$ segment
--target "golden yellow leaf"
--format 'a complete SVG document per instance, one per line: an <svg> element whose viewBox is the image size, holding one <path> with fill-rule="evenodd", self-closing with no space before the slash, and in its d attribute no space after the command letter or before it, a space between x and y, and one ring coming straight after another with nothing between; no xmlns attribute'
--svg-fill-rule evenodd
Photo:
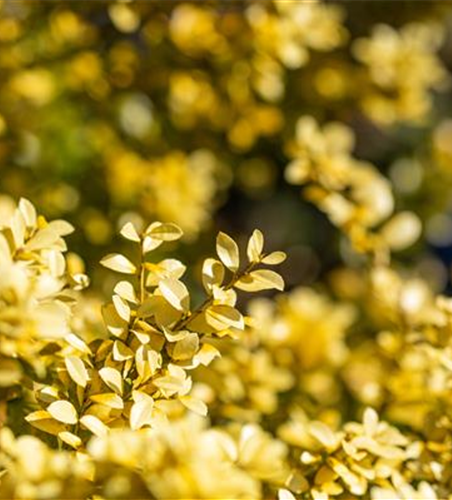
<svg viewBox="0 0 452 500"><path fill-rule="evenodd" d="M65 336L66 343L67 342L74 348L85 354L91 354L91 351L87 344L81 339L76 335L72 333L71 333Z"/></svg>
<svg viewBox="0 0 452 500"><path fill-rule="evenodd" d="M114 393L101 393L103 394L98 394L90 396L90 399L95 402L103 405L113 409L118 409L120 410L124 408L124 404L122 398L118 394Z"/></svg>
<svg viewBox="0 0 452 500"><path fill-rule="evenodd" d="M142 391L138 390L133 390L132 393L132 398L135 403L141 401L146 400L150 400L153 405L154 401L152 397L148 394Z"/></svg>
<svg viewBox="0 0 452 500"><path fill-rule="evenodd" d="M47 409L48 413L56 420L64 423L73 425L77 423L78 419L76 410L74 406L69 401L61 400L51 403Z"/></svg>
<svg viewBox="0 0 452 500"><path fill-rule="evenodd" d="M137 270L135 265L128 259L124 255L118 254L109 254L103 258L100 262L103 266L114 271L125 274L135 274Z"/></svg>
<svg viewBox="0 0 452 500"><path fill-rule="evenodd" d="M112 300L113 304L118 315L121 319L127 323L129 323L131 314L131 310L127 302L118 295L113 295Z"/></svg>
<svg viewBox="0 0 452 500"><path fill-rule="evenodd" d="M147 352L147 362L149 366L151 373L151 375L154 375L157 370L157 369L161 368L162 364L162 358L161 354L153 349L148 349Z"/></svg>
<svg viewBox="0 0 452 500"><path fill-rule="evenodd" d="M165 278L169 277L173 278L178 279L183 275L187 267L178 260L174 259L166 259L156 264L150 263L149 262L145 264L146 268L149 272L145 282L147 287L157 286L160 281Z"/></svg>
<svg viewBox="0 0 452 500"><path fill-rule="evenodd" d="M127 222L121 229L120 232L121 236L130 241L136 242L140 242L141 240L139 235L135 227L131 222Z"/></svg>
<svg viewBox="0 0 452 500"><path fill-rule="evenodd" d="M108 433L108 428L100 419L93 415L85 415L80 418L80 422L83 426L89 430L95 435L99 437L105 437Z"/></svg>
<svg viewBox="0 0 452 500"><path fill-rule="evenodd" d="M172 306L179 311L187 311L189 307L189 293L185 285L180 281L176 279L172 278L166 278L159 283L159 289L163 296L168 302Z"/></svg>
<svg viewBox="0 0 452 500"><path fill-rule="evenodd" d="M62 441L75 449L79 448L81 446L82 442L80 438L71 432L65 431L58 433L58 436Z"/></svg>
<svg viewBox="0 0 452 500"><path fill-rule="evenodd" d="M0 232L0 257L2 261L8 263L8 264L12 262L12 259L11 250L7 241L6 237L2 234Z"/></svg>
<svg viewBox="0 0 452 500"><path fill-rule="evenodd" d="M244 329L244 319L241 313L233 307L226 305L212 305L206 310L205 315L207 323L215 329L218 330L223 330L231 327L242 330Z"/></svg>
<svg viewBox="0 0 452 500"><path fill-rule="evenodd" d="M102 308L102 315L107 329L112 335L116 337L120 337L126 333L128 329L128 323L121 318L118 314L113 304L108 304Z"/></svg>
<svg viewBox="0 0 452 500"><path fill-rule="evenodd" d="M198 349L199 345L199 336L195 333L189 333L184 338L176 342L172 351L172 357L174 360L178 360L182 361L191 359Z"/></svg>
<svg viewBox="0 0 452 500"><path fill-rule="evenodd" d="M316 439L324 446L329 450L333 450L338 446L340 442L340 438L332 429L322 422L318 421L314 421L309 424L309 433Z"/></svg>
<svg viewBox="0 0 452 500"><path fill-rule="evenodd" d="M40 400L46 403L50 403L55 401L59 399L59 395L58 388L53 386L44 386L40 391L39 389L38 395L37 395Z"/></svg>
<svg viewBox="0 0 452 500"><path fill-rule="evenodd" d="M118 394L122 395L123 387L123 382L122 377L119 371L113 368L109 367L105 367L99 370L99 374L101 378L107 386Z"/></svg>
<svg viewBox="0 0 452 500"><path fill-rule="evenodd" d="M37 223L37 215L36 210L33 204L27 199L21 198L19 201L18 207L22 215L24 220L27 227L32 228L36 227Z"/></svg>
<svg viewBox="0 0 452 500"><path fill-rule="evenodd" d="M130 330L135 336L141 344L146 344L150 342L150 335L147 333L142 332L135 330Z"/></svg>
<svg viewBox="0 0 452 500"><path fill-rule="evenodd" d="M52 230L50 226L45 227L45 228L38 230L30 240L26 243L24 247L26 251L33 251L50 248L57 242L60 237L56 232Z"/></svg>
<svg viewBox="0 0 452 500"><path fill-rule="evenodd" d="M159 239L155 239L149 236L145 236L143 242L142 246L143 252L145 254L154 250L160 246L163 242L163 241Z"/></svg>
<svg viewBox="0 0 452 500"><path fill-rule="evenodd" d="M295 496L288 490L284 489L280 489L278 492L278 500L296 500Z"/></svg>
<svg viewBox="0 0 452 500"><path fill-rule="evenodd" d="M114 360L120 362L124 361L133 357L133 352L127 345L120 341L116 340L114 343L113 348L113 352L112 352Z"/></svg>
<svg viewBox="0 0 452 500"><path fill-rule="evenodd" d="M205 366L208 366L214 358L221 356L219 351L213 346L209 344L203 344L200 350L196 354L193 359L193 362L201 364Z"/></svg>
<svg viewBox="0 0 452 500"><path fill-rule="evenodd" d="M287 257L287 256L284 252L280 251L276 251L269 254L263 258L261 262L264 264L269 265L277 265L285 261Z"/></svg>
<svg viewBox="0 0 452 500"><path fill-rule="evenodd" d="M137 303L137 299L134 287L130 282L126 281L119 281L114 288L114 292L123 299L129 302L133 303Z"/></svg>
<svg viewBox="0 0 452 500"><path fill-rule="evenodd" d="M185 330L179 330L174 332L168 329L169 328L162 327L163 332L166 339L170 342L176 342L183 339L189 335L191 331Z"/></svg>
<svg viewBox="0 0 452 500"><path fill-rule="evenodd" d="M56 233L61 237L62 236L66 236L74 232L75 228L68 222L64 220L54 220L50 222L49 222L47 227L49 227Z"/></svg>
<svg viewBox="0 0 452 500"><path fill-rule="evenodd" d="M264 244L264 239L263 235L261 231L256 228L253 233L248 242L247 249L247 255L250 262L256 263L260 261L260 257L262 253Z"/></svg>
<svg viewBox="0 0 452 500"><path fill-rule="evenodd" d="M251 292L266 290L276 289L280 291L284 290L284 282L281 276L273 271L265 269L254 271L243 277L235 284L236 288L246 291Z"/></svg>
<svg viewBox="0 0 452 500"><path fill-rule="evenodd" d="M239 263L239 252L238 247L234 240L229 236L225 233L221 232L217 235L216 246L217 253L222 263L229 269L234 272L238 271Z"/></svg>
<svg viewBox="0 0 452 500"><path fill-rule="evenodd" d="M42 431L50 434L55 435L66 430L66 428L63 423L56 421L49 412L43 410L39 410L32 413L26 416L25 419L28 422L34 427Z"/></svg>
<svg viewBox="0 0 452 500"><path fill-rule="evenodd" d="M12 217L11 224L11 229L13 237L14 247L17 249L23 247L24 243L26 228L25 221L23 216L20 211L16 210Z"/></svg>
<svg viewBox="0 0 452 500"><path fill-rule="evenodd" d="M68 371L69 375L74 382L83 388L86 387L89 377L87 370L83 362L80 358L74 356L70 356L65 358L65 364Z"/></svg>
<svg viewBox="0 0 452 500"><path fill-rule="evenodd" d="M206 404L202 401L198 399L194 398L190 396L183 396L179 398L181 399L180 400L185 407L197 414L203 416L207 415L208 411Z"/></svg>
<svg viewBox="0 0 452 500"><path fill-rule="evenodd" d="M177 225L170 223L153 222L146 230L145 234L156 240L167 241L173 241L178 239L182 236L183 232Z"/></svg>
<svg viewBox="0 0 452 500"><path fill-rule="evenodd" d="M202 271L202 280L206 291L210 292L213 286L220 286L223 282L225 271L222 263L217 260L212 258L209 258L204 261Z"/></svg>
<svg viewBox="0 0 452 500"><path fill-rule="evenodd" d="M152 421L154 404L151 398L146 399L144 398L133 404L131 409L130 416L130 426L133 430L137 430L141 428L145 425L149 425Z"/></svg>

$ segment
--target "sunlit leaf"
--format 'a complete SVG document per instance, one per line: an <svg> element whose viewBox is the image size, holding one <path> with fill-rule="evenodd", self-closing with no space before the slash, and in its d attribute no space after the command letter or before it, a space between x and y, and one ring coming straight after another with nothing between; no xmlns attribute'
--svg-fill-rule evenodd
<svg viewBox="0 0 452 500"><path fill-rule="evenodd" d="M74 356L70 356L65 359L65 364L69 374L71 378L75 383L84 388L87 384L89 377L88 372L83 361L79 358Z"/></svg>
<svg viewBox="0 0 452 500"><path fill-rule="evenodd" d="M102 437L106 436L108 432L108 428L100 419L93 415L85 415L80 418L80 423L98 437Z"/></svg>
<svg viewBox="0 0 452 500"><path fill-rule="evenodd" d="M133 303L137 303L137 299L134 287L130 282L126 281L121 281L116 284L114 288L114 292L123 299L129 302Z"/></svg>
<svg viewBox="0 0 452 500"><path fill-rule="evenodd" d="M165 299L176 309L180 311L187 311L189 307L189 293L185 285L180 281L176 279L172 278L166 278L159 283L159 289Z"/></svg>
<svg viewBox="0 0 452 500"><path fill-rule="evenodd" d="M285 261L287 257L287 256L284 252L280 251L276 251L269 254L262 259L262 263L268 265L277 265Z"/></svg>
<svg viewBox="0 0 452 500"><path fill-rule="evenodd" d="M75 449L79 448L82 444L82 440L76 435L72 433L67 431L63 431L63 432L58 433L58 436L62 441L70 446Z"/></svg>
<svg viewBox="0 0 452 500"><path fill-rule="evenodd" d="M135 227L131 222L127 222L121 229L120 232L121 236L130 241L136 242L140 242L141 240L139 235Z"/></svg>
<svg viewBox="0 0 452 500"><path fill-rule="evenodd" d="M181 396L180 400L184 406L185 406L190 410L199 415L206 416L208 412L208 408L204 402L198 399L194 398L190 396Z"/></svg>
<svg viewBox="0 0 452 500"><path fill-rule="evenodd" d="M243 277L235 284L236 288L246 291L251 292L266 290L276 289L280 291L284 290L284 282L281 276L273 271L265 269L254 271Z"/></svg>
<svg viewBox="0 0 452 500"><path fill-rule="evenodd" d="M118 295L113 295L112 300L113 304L118 315L121 319L127 323L129 323L131 314L131 310L130 307L124 299L123 299Z"/></svg>
<svg viewBox="0 0 452 500"><path fill-rule="evenodd" d="M200 350L196 354L193 359L197 363L207 366L217 357L220 357L220 352L213 346L209 344L203 344Z"/></svg>
<svg viewBox="0 0 452 500"><path fill-rule="evenodd" d="M207 323L211 326L217 330L223 330L231 327L243 330L244 328L244 320L242 314L236 309L230 306L226 305L212 305L207 309L205 314Z"/></svg>
<svg viewBox="0 0 452 500"><path fill-rule="evenodd" d="M209 258L204 261L202 271L202 276L203 284L205 288L208 292L211 291L213 286L220 286L223 282L225 271L222 263L217 260L212 258Z"/></svg>
<svg viewBox="0 0 452 500"><path fill-rule="evenodd" d="M141 428L146 425L149 425L152 421L154 404L152 399L151 398L147 399L142 399L134 403L132 406L130 414L130 426L133 430L137 430Z"/></svg>
<svg viewBox="0 0 452 500"><path fill-rule="evenodd" d="M184 338L176 342L173 349L172 354L173 359L178 360L186 360L191 359L198 349L199 345L199 339L197 333L188 333Z"/></svg>
<svg viewBox="0 0 452 500"><path fill-rule="evenodd" d="M137 270L135 265L128 259L122 254L109 254L103 258L100 262L103 266L114 271L125 274L135 274Z"/></svg>
<svg viewBox="0 0 452 500"><path fill-rule="evenodd" d="M101 378L110 389L121 395L123 390L123 382L121 374L118 370L110 367L105 367L99 370L99 374Z"/></svg>
<svg viewBox="0 0 452 500"><path fill-rule="evenodd" d="M36 227L37 223L37 215L36 210L33 204L28 200L24 198L20 198L18 206L27 227L32 228Z"/></svg>
<svg viewBox="0 0 452 500"><path fill-rule="evenodd" d="M256 263L260 261L260 257L262 253L264 244L264 238L262 232L256 228L252 234L248 242L247 249L247 255L250 262Z"/></svg>
<svg viewBox="0 0 452 500"><path fill-rule="evenodd" d="M124 403L122 399L118 394L114 393L101 393L103 394L98 394L90 396L90 399L95 402L106 406L113 409L118 409L120 410L124 408Z"/></svg>
<svg viewBox="0 0 452 500"><path fill-rule="evenodd" d="M73 425L77 423L78 419L76 410L72 403L64 400L59 400L61 401L56 401L50 404L47 408L48 413L56 420L64 423Z"/></svg>
<svg viewBox="0 0 452 500"><path fill-rule="evenodd" d="M70 223L64 220L54 220L48 223L48 227L61 237L66 236L73 233L75 229Z"/></svg>
<svg viewBox="0 0 452 500"><path fill-rule="evenodd" d="M238 247L234 240L229 236L225 233L221 232L217 235L216 246L217 253L220 259L227 268L234 272L238 271L239 263L239 252Z"/></svg>
<svg viewBox="0 0 452 500"><path fill-rule="evenodd" d="M183 234L181 229L177 225L170 223L153 222L146 230L145 234L156 240L167 241L171 241L178 240Z"/></svg>
<svg viewBox="0 0 452 500"><path fill-rule="evenodd" d="M133 357L133 352L127 345L120 341L116 340L114 343L113 348L113 359L116 361L120 362L124 361Z"/></svg>

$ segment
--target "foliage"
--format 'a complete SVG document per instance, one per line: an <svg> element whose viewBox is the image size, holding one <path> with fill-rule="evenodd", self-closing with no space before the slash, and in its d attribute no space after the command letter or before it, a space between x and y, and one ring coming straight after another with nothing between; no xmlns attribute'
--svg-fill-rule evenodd
<svg viewBox="0 0 452 500"><path fill-rule="evenodd" d="M450 84L450 15L443 3L391 3L391 11L378 3L335 4L318 2L249 1L239 7L218 2L83 2L83 4L22 1L0 3L0 281L0 499L267 498L285 500L452 498L452 408L451 404L452 304L447 256L452 240L450 208L451 163Z"/></svg>

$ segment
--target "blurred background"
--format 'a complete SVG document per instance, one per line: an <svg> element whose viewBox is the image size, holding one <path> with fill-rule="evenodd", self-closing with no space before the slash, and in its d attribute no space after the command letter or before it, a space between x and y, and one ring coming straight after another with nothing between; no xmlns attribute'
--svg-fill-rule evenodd
<svg viewBox="0 0 452 500"><path fill-rule="evenodd" d="M139 1L131 2L81 1L47 2L4 0L0 5L0 219L8 217L14 199L27 196L47 218L66 218L79 229L68 239L72 250L83 256L95 290L110 286L96 262L111 248L123 245L115 238L119 226L129 219L138 225L156 220L177 222L185 231L185 240L176 250L182 259L194 265L211 252L216 231L227 231L243 242L256 226L264 232L270 249L285 249L289 257L281 271L289 288L330 280L344 263L353 270L364 258L352 252L334 224L314 205L300 197L300 186L292 185L285 173L298 118L309 114L321 124L338 121L350 128L356 139L350 154L371 164L391 181L397 210L413 210L422 221L424 239L395 257L442 291L450 286L452 251L452 88L449 73L452 66L451 3L442 1L352 2L193 2Z"/></svg>

